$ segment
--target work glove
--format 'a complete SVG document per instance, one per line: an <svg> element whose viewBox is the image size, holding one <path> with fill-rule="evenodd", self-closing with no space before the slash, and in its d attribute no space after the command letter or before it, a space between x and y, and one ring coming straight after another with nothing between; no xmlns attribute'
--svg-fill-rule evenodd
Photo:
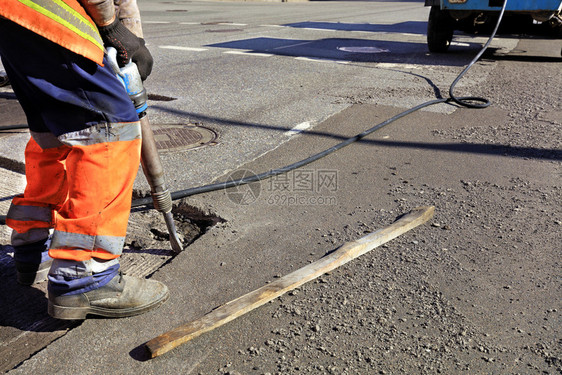
<svg viewBox="0 0 562 375"><path fill-rule="evenodd" d="M100 34L106 47L114 47L117 51L117 62L120 67L124 66L131 60L136 64L143 82L152 71L153 59L148 49L146 48L144 39L138 37L128 29L116 18L110 25L99 27Z"/></svg>
<svg viewBox="0 0 562 375"><path fill-rule="evenodd" d="M140 48L134 53L132 57L132 61L136 64L140 74L142 81L146 80L146 79L150 74L152 70L153 63L153 59L148 49L145 45L145 42L143 38L138 38L140 43Z"/></svg>

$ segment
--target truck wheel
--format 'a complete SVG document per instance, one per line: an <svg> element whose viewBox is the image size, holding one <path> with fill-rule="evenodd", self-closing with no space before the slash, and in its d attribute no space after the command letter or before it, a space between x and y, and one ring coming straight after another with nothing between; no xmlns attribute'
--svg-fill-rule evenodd
<svg viewBox="0 0 562 375"><path fill-rule="evenodd" d="M440 9L440 6L436 5L431 7L429 16L427 32L427 41L429 52L445 52L447 51L452 40L454 29L454 20L449 16L448 12Z"/></svg>

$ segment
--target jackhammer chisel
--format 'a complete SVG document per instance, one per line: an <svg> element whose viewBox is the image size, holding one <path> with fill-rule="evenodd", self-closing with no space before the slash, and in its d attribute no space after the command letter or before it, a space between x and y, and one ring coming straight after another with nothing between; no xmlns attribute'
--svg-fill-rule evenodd
<svg viewBox="0 0 562 375"><path fill-rule="evenodd" d="M111 47L107 49L108 53L108 60L117 77L121 80L135 106L140 119L142 134L141 163L143 171L150 187L154 208L163 213L165 222L169 233L169 238L173 252L178 253L182 251L183 247L178 236L172 213L172 200L171 195L165 184L164 173L160 158L159 157L153 133L146 113L147 105L147 95L142 83L138 70L135 64L131 62L121 68L118 65L116 57L117 51Z"/></svg>

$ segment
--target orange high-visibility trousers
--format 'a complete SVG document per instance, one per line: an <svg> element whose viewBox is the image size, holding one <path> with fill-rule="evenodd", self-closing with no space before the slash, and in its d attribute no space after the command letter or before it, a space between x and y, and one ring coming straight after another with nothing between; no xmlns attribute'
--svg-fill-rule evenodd
<svg viewBox="0 0 562 375"><path fill-rule="evenodd" d="M105 260L117 258L122 253L130 211L133 183L139 167L141 140L140 123L104 124L54 138L50 133L33 133L25 152L27 185L23 194L14 198L7 216L7 223L14 231L12 238L13 244L34 242L46 238L47 230L54 228L49 254L52 258L82 261L96 258ZM57 147L40 147L36 140L45 145L51 143ZM44 138L52 138L47 143Z"/></svg>

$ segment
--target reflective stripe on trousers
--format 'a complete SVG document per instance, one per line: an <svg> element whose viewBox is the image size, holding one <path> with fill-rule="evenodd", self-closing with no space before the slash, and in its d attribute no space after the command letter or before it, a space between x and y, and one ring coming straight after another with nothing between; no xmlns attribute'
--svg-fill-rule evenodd
<svg viewBox="0 0 562 375"><path fill-rule="evenodd" d="M53 258L81 261L97 258L106 260L117 258L122 252L130 210L133 183L139 166L141 141L140 122L123 124L106 124L94 126L76 133L69 133L56 138L49 133L33 133L25 151L27 184L24 194L14 198L6 222L14 231L12 242L21 244L36 239L30 232L42 237L49 228L54 228L49 254ZM45 145L53 145L58 143L58 147L41 148L38 141ZM38 229L46 231L37 233Z"/></svg>

